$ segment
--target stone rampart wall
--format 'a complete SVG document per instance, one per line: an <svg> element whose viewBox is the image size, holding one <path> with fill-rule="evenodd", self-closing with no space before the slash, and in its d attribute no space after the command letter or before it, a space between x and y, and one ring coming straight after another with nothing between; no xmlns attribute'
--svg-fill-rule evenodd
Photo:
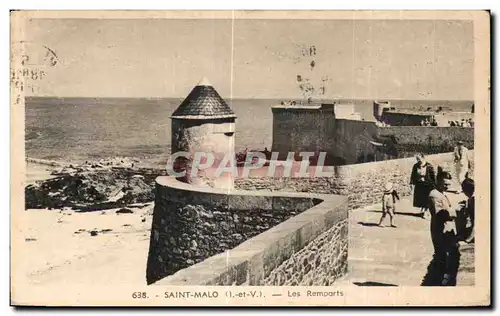
<svg viewBox="0 0 500 316"><path fill-rule="evenodd" d="M371 121L336 119L333 111L327 111L321 108L310 108L294 107L290 108L273 108L273 137L272 152L280 152L279 159L285 159L288 152L326 152L328 165L348 165L363 162L391 158L404 158L419 152L427 154L434 154L452 151L457 141L462 140L469 149L474 148L474 128L459 127L401 126L380 127ZM390 147L394 146L394 150L390 148L377 148L374 143L384 143L388 140L391 142ZM450 114L450 118L461 113Z"/></svg>
<svg viewBox="0 0 500 316"><path fill-rule="evenodd" d="M378 137L394 137L396 147L402 158L406 153L412 155L417 152L422 152L428 154L446 153L453 150L458 141L463 141L465 146L470 149L474 149L474 128L448 127L435 127L413 126L394 126L390 127L378 127Z"/></svg>
<svg viewBox="0 0 500 316"><path fill-rule="evenodd" d="M255 285L278 285L278 280L270 278L274 270L310 244L319 236L324 242L314 242L320 246L328 240L331 258L338 258L329 270L329 283L345 273L347 266L347 218L347 198L338 196L328 195L275 192L226 191L219 189L194 187L188 184L179 182L170 177L158 177L157 182L157 193L154 211L147 270L147 281L156 285L220 285L242 284ZM295 284L309 284L310 279L304 274L294 276ZM328 234L327 238L320 236L333 228L337 233ZM312 268L305 263L302 271L308 271ZM315 282L321 282L318 277Z"/></svg>
<svg viewBox="0 0 500 316"><path fill-rule="evenodd" d="M297 285L321 285L328 286L334 284L335 281L347 273L348 237L348 219L339 222L327 231L323 233L301 250L295 253L278 267L272 271L268 277L263 282L264 285L277 285L284 286L288 285L292 286Z"/></svg>
<svg viewBox="0 0 500 316"><path fill-rule="evenodd" d="M334 194L347 195L349 200L349 209L353 209L373 204L379 202L385 183L392 182L399 194L403 196L411 194L410 179L412 167L416 161L415 158L406 158L402 159L398 159L335 167L335 176L329 177L294 178L259 178L237 179L235 185L237 188L247 190L257 190L303 192L326 194ZM438 166L451 171L453 176L455 176L453 168L453 153L445 153L427 156L427 160L434 165L436 172ZM473 159L474 155L474 151L469 151L471 163L471 171L470 175L472 178L474 164Z"/></svg>

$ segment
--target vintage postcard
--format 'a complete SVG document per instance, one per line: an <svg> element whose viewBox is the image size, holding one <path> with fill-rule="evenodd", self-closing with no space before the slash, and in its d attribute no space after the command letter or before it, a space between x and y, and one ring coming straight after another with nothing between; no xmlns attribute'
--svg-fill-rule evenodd
<svg viewBox="0 0 500 316"><path fill-rule="evenodd" d="M12 11L11 16L11 305L21 306L487 306L491 305L490 226L490 17L488 11Z"/></svg>

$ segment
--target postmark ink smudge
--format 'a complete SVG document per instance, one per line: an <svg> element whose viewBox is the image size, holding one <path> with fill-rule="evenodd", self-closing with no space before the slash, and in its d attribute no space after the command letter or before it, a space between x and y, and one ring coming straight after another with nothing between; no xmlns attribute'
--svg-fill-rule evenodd
<svg viewBox="0 0 500 316"><path fill-rule="evenodd" d="M42 44L30 41L19 41L12 44L12 59L13 61L11 69L11 86L14 93L13 100L16 105L20 104L26 93L35 94L38 90L40 81L44 80L50 72L50 69L57 66L59 62L58 56L54 50L47 46Z"/></svg>

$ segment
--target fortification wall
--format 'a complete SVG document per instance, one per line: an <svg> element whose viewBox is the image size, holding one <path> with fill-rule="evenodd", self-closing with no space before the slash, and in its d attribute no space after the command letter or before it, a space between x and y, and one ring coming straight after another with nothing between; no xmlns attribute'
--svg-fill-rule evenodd
<svg viewBox="0 0 500 316"><path fill-rule="evenodd" d="M380 120L392 126L420 126L422 121L426 119L431 119L431 117L434 117L439 127L445 127L449 126L448 121L461 121L462 119L467 120L474 118L474 114L469 112L463 112L441 111L437 113L435 109L432 111L421 111L419 112L410 110L406 111L397 112L391 111L384 112Z"/></svg>
<svg viewBox="0 0 500 316"><path fill-rule="evenodd" d="M276 285L280 284L301 285L328 285L347 272L347 198L338 196L311 194L267 192L226 191L218 189L196 187L176 181L173 177L158 177L147 269L147 281L156 285ZM301 262L294 267L294 273L278 277L290 260ZM325 259L311 259L311 249L319 249Z"/></svg>
<svg viewBox="0 0 500 316"><path fill-rule="evenodd" d="M273 117L273 138L272 151L280 153L279 159L285 159L288 152L315 152L321 150L330 153L334 143L335 139L331 136L335 134L335 122L333 108L325 110L318 107L304 107L286 108L272 107Z"/></svg>
<svg viewBox="0 0 500 316"><path fill-rule="evenodd" d="M392 126L420 126L421 122L431 115L425 114L415 114L395 112L385 112L382 116L381 121Z"/></svg>
<svg viewBox="0 0 500 316"><path fill-rule="evenodd" d="M367 160L373 160L373 158L376 154L376 148L370 143L377 134L377 127L374 122L337 119L335 133L336 141L333 148L335 156L339 157L339 165L350 164L354 164L359 162L363 162Z"/></svg>
<svg viewBox="0 0 500 316"><path fill-rule="evenodd" d="M331 164L339 165L346 164L352 164L363 160L366 156L375 154L375 148L369 143L377 132L376 125L372 122L343 119L335 119L332 107L327 110L319 108L298 108L273 108L274 121L273 128L273 142L272 151L280 153L279 159L285 159L288 152L294 152L296 153L305 151L314 152L322 151L327 153L326 163Z"/></svg>
<svg viewBox="0 0 500 316"><path fill-rule="evenodd" d="M346 165L375 160L384 158L383 153L377 151L370 141L378 141L380 137L393 137L396 141L397 157L401 158L411 156L418 152L429 154L434 154L452 151L457 141L462 140L469 149L474 148L474 128L444 127L406 126L378 127L374 122L340 119L336 119L332 111L326 111L320 107L303 108L297 107L295 108L273 108L274 121L273 130L273 145L272 150L280 153L279 159L285 159L288 152L293 152L297 153L303 151L317 152L322 151L327 153L326 163L330 165Z"/></svg>
<svg viewBox="0 0 500 316"><path fill-rule="evenodd" d="M236 180L235 185L238 189L253 190L280 191L293 192L306 192L326 194L339 194L348 196L348 201L349 209L354 209L380 202L380 199L385 183L392 182L400 195L405 196L411 194L411 188L409 183L412 168L416 160L413 158L408 158L341 166L335 167L335 176L331 177L296 178L256 178L240 179ZM437 169L439 165L446 170L452 171L453 177L453 153L444 153L442 154L430 155L426 158ZM474 151L469 151L471 162L471 176L473 176L474 161L473 163Z"/></svg>
<svg viewBox="0 0 500 316"><path fill-rule="evenodd" d="M390 127L378 127L378 136L394 136L398 150L403 157L405 153L411 155L417 152L423 152L429 154L448 152L453 150L459 140L463 141L465 146L470 149L474 148L474 128L444 127L434 127L412 126L394 126Z"/></svg>

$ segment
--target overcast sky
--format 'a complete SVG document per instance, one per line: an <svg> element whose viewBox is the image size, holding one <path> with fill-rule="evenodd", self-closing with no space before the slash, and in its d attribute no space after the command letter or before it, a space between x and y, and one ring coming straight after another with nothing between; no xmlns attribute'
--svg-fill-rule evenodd
<svg viewBox="0 0 500 316"><path fill-rule="evenodd" d="M34 94L42 96L123 97L185 97L202 76L206 76L223 97L252 98L300 98L302 94L298 86L297 75L310 80L316 89L326 77L325 98L434 99L467 100L473 99L473 24L467 21L419 20L235 20L233 26L231 20L209 20L123 19L117 20L77 19L33 19L26 24L25 39L48 46L58 55L59 63L50 69ZM304 56L303 49L315 46L315 56Z"/></svg>

